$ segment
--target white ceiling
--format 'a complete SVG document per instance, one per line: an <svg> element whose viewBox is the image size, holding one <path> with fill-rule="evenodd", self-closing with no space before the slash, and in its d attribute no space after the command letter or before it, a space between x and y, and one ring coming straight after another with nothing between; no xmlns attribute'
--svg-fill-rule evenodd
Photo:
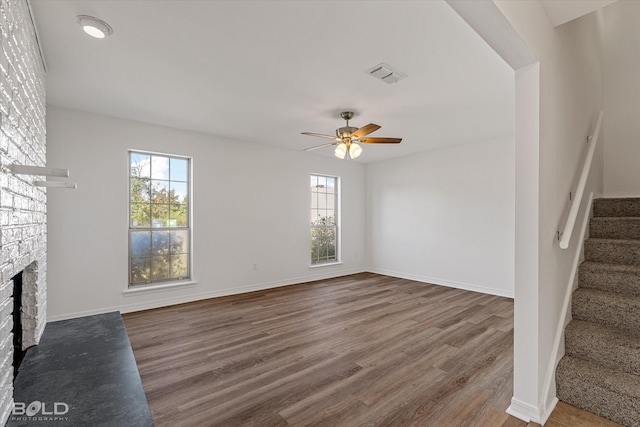
<svg viewBox="0 0 640 427"><path fill-rule="evenodd" d="M222 137L298 150L321 144L327 140L300 135L304 131L331 134L345 122L338 115L346 109L357 112L350 124L358 127L373 122L383 127L370 136L405 138L399 146L366 146L358 162L371 162L428 150L514 134L514 72L444 1L272 1L106 0L100 1L30 0L47 67L47 104L212 134ZM115 32L103 41L86 36L75 22L78 14L93 15L109 23ZM409 76L392 86L366 75L365 70L383 61ZM333 155L331 147L312 151L308 155Z"/></svg>

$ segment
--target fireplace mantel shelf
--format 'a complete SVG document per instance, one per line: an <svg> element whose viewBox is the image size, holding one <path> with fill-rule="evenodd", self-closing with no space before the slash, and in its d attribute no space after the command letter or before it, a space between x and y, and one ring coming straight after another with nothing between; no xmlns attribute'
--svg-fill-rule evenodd
<svg viewBox="0 0 640 427"><path fill-rule="evenodd" d="M40 176L58 178L65 178L69 177L69 170L56 168L24 165L13 164L8 166L8 169L14 174L19 175ZM32 184L38 187L46 187L65 188L76 189L78 184L64 181L59 181L55 180L51 181L45 180L35 180Z"/></svg>

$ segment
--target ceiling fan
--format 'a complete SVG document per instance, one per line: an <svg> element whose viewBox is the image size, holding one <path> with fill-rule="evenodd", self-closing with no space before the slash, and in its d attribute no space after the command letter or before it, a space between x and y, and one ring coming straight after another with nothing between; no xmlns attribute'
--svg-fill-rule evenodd
<svg viewBox="0 0 640 427"><path fill-rule="evenodd" d="M348 152L349 158L354 159L358 157L362 151L360 144L388 143L395 144L402 142L402 138L398 138L364 137L379 129L381 126L371 123L360 128L353 127L349 126L349 120L353 118L354 112L346 111L340 114L342 118L346 121L346 126L336 129L336 136L307 132L301 134L335 140L334 142L308 148L303 151L308 151L329 146L336 145L335 156L343 160Z"/></svg>

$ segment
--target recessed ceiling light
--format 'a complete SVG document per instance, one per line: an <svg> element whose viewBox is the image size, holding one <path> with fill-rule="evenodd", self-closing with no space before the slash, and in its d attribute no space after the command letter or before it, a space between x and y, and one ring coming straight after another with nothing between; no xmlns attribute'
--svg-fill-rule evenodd
<svg viewBox="0 0 640 427"><path fill-rule="evenodd" d="M113 29L105 22L101 20L91 16L85 15L77 15L77 22L82 28L84 32L93 37L102 39L109 35L113 33Z"/></svg>

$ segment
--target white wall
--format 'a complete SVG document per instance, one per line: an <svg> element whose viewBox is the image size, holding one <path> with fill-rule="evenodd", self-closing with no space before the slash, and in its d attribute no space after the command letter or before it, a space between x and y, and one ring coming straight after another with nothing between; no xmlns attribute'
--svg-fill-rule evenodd
<svg viewBox="0 0 640 427"><path fill-rule="evenodd" d="M360 164L265 146L221 139L210 136L48 106L47 115L49 166L69 168L72 180L78 183L78 190L49 189L48 219L49 277L49 321L112 310L129 311L220 295L229 294L363 271L365 266L365 168ZM128 148L193 156L193 248L195 286L134 295L122 294L127 287L128 165ZM342 265L309 268L308 181L310 173L332 174L342 177ZM252 263L257 263L258 270L252 270Z"/></svg>
<svg viewBox="0 0 640 427"><path fill-rule="evenodd" d="M573 262L583 243L574 239L567 251L560 249L555 235L566 207L569 192L573 187L586 150L585 139L590 133L599 111L603 109L603 64L600 21L598 13L594 13L553 29L539 0L517 2L497 0L494 2L539 60L539 191L537 205L537 224L530 225L538 230L538 256L531 255L528 262L520 263L522 271L536 266L538 281L534 289L528 281L519 282L518 262L516 266L514 393L511 408L523 418L530 416L535 422L544 422L555 404L554 376L557 356L554 350L558 328L562 321L564 295L570 280ZM594 191L601 192L602 174L599 157L595 162ZM516 146L520 143L518 127L525 128L527 120L516 118ZM521 175L521 169L528 167L521 161L516 159L516 181ZM529 81L531 73L523 73L523 77ZM525 185L516 183L516 191ZM523 92L516 89L516 99ZM531 119L537 122L537 114Z"/></svg>
<svg viewBox="0 0 640 427"><path fill-rule="evenodd" d="M371 271L420 281L512 297L514 293L514 137L505 137L367 165L367 194L369 266Z"/></svg>
<svg viewBox="0 0 640 427"><path fill-rule="evenodd" d="M604 35L604 79L605 93L604 97L605 115L603 127L606 135L605 152L605 196L610 197L640 197L640 121L638 117L640 110L640 54L640 31L638 31L638 18L640 14L640 1L620 1L603 9Z"/></svg>

